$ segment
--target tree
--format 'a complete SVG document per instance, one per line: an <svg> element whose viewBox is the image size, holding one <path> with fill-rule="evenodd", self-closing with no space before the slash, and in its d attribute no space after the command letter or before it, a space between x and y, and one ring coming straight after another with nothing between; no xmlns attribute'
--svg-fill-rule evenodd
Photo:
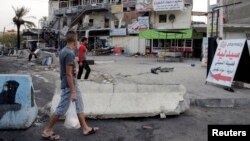
<svg viewBox="0 0 250 141"><path fill-rule="evenodd" d="M35 24L34 23L30 21L24 20L25 16L29 13L29 9L28 9L24 7L16 8L12 7L15 13L15 17L13 19L14 24L17 26L17 48L19 51L20 47L20 29L23 24L26 27L30 28L35 27Z"/></svg>
<svg viewBox="0 0 250 141"><path fill-rule="evenodd" d="M9 34L4 34L4 35L0 37L0 42L6 45L7 46L15 46L16 44L17 39L17 35L13 33Z"/></svg>
<svg viewBox="0 0 250 141"><path fill-rule="evenodd" d="M47 20L48 20L46 16L44 16L40 19L42 27L46 25L47 24Z"/></svg>

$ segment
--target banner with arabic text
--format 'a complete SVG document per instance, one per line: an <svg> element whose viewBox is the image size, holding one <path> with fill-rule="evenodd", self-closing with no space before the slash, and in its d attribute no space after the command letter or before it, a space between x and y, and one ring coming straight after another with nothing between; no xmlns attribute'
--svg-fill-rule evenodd
<svg viewBox="0 0 250 141"><path fill-rule="evenodd" d="M213 60L208 76L206 81L209 82L225 86L231 87L239 63L246 40L244 39L235 39L233 40L221 40L219 43L215 54Z"/></svg>
<svg viewBox="0 0 250 141"><path fill-rule="evenodd" d="M154 11L170 11L179 10L183 10L184 8L184 1L182 0L154 0L153 3L153 7Z"/></svg>

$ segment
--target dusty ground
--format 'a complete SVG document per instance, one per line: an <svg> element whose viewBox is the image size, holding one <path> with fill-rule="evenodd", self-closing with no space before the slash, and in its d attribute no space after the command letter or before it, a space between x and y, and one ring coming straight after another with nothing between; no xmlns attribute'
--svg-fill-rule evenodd
<svg viewBox="0 0 250 141"><path fill-rule="evenodd" d="M250 124L250 114L249 109L250 105L245 105L244 107L226 108L204 108L192 106L188 111L179 116L170 116L165 119L159 119L159 117L147 118L114 119L102 120L92 120L88 119L88 123L92 126L99 126L101 130L96 135L86 136L88 137L83 136L80 130L71 130L63 128L63 121L61 121L55 126L55 131L61 135L61 141L78 141L82 140L95 141L169 141L207 141L207 125L212 124ZM30 74L33 79L34 87L36 91L36 102L40 110L36 121L31 127L25 130L0 130L0 141L37 141L41 140L41 133L48 120L48 116L46 114L46 106L50 101L54 92L55 80L58 80L58 72L53 70L55 69L41 66L33 66L28 63L27 59L18 59L11 57L4 57L0 56L0 73L18 73ZM95 66L91 66L93 69L93 74L97 75L108 73L104 70L98 70L104 67L100 64ZM117 71L112 72L116 74L120 73L127 75L133 75L133 71L131 74L127 74ZM139 61L139 63L149 64L147 62ZM105 65L111 65L110 63ZM151 75L150 73L145 75ZM103 81L103 79L97 81Z"/></svg>

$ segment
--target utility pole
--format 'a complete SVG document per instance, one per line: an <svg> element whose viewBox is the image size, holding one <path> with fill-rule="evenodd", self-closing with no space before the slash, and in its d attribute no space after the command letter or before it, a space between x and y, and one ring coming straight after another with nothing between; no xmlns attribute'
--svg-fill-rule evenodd
<svg viewBox="0 0 250 141"><path fill-rule="evenodd" d="M219 19L220 17L219 24L220 22L219 27L219 38L220 36L223 40L224 34L224 30L223 29L224 25L223 21L224 13L224 8L223 7L219 9L219 15L220 15ZM219 3L220 6L223 5L223 0L220 0Z"/></svg>
<svg viewBox="0 0 250 141"><path fill-rule="evenodd" d="M208 11L209 12L210 4L210 0L207 0L207 13ZM207 15L207 24L208 26L206 27L209 27L209 15ZM207 28L207 39L209 36L209 28ZM208 13L208 14L209 14L209 13Z"/></svg>
<svg viewBox="0 0 250 141"><path fill-rule="evenodd" d="M217 20L216 27L217 25L216 30L216 37L218 37L218 28L219 22L218 24L219 20L219 14L220 12L219 11L221 8L223 13L223 7L227 7L238 4L241 4L243 2L235 2L237 3L233 3L224 5L217 6L213 8L212 9L212 24L213 22L213 14L216 10L217 14ZM211 31L211 37L213 37L213 32L212 33ZM213 31L213 23L212 25L211 29L212 27L212 30ZM222 16L222 21L223 19L223 14ZM223 28L223 24L222 27L220 28ZM221 34L223 34L222 32Z"/></svg>
<svg viewBox="0 0 250 141"><path fill-rule="evenodd" d="M37 31L38 37L37 47L39 48L40 46L39 39L40 37L39 26L41 18L40 20L39 18L38 23L38 27Z"/></svg>

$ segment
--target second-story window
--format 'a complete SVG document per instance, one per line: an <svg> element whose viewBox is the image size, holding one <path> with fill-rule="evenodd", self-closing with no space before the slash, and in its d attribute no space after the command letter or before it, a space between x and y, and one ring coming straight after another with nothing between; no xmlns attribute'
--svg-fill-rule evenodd
<svg viewBox="0 0 250 141"><path fill-rule="evenodd" d="M93 26L94 22L94 19L89 19L89 26Z"/></svg>
<svg viewBox="0 0 250 141"><path fill-rule="evenodd" d="M167 21L167 15L165 14L163 15L159 15L159 23L166 23Z"/></svg>

